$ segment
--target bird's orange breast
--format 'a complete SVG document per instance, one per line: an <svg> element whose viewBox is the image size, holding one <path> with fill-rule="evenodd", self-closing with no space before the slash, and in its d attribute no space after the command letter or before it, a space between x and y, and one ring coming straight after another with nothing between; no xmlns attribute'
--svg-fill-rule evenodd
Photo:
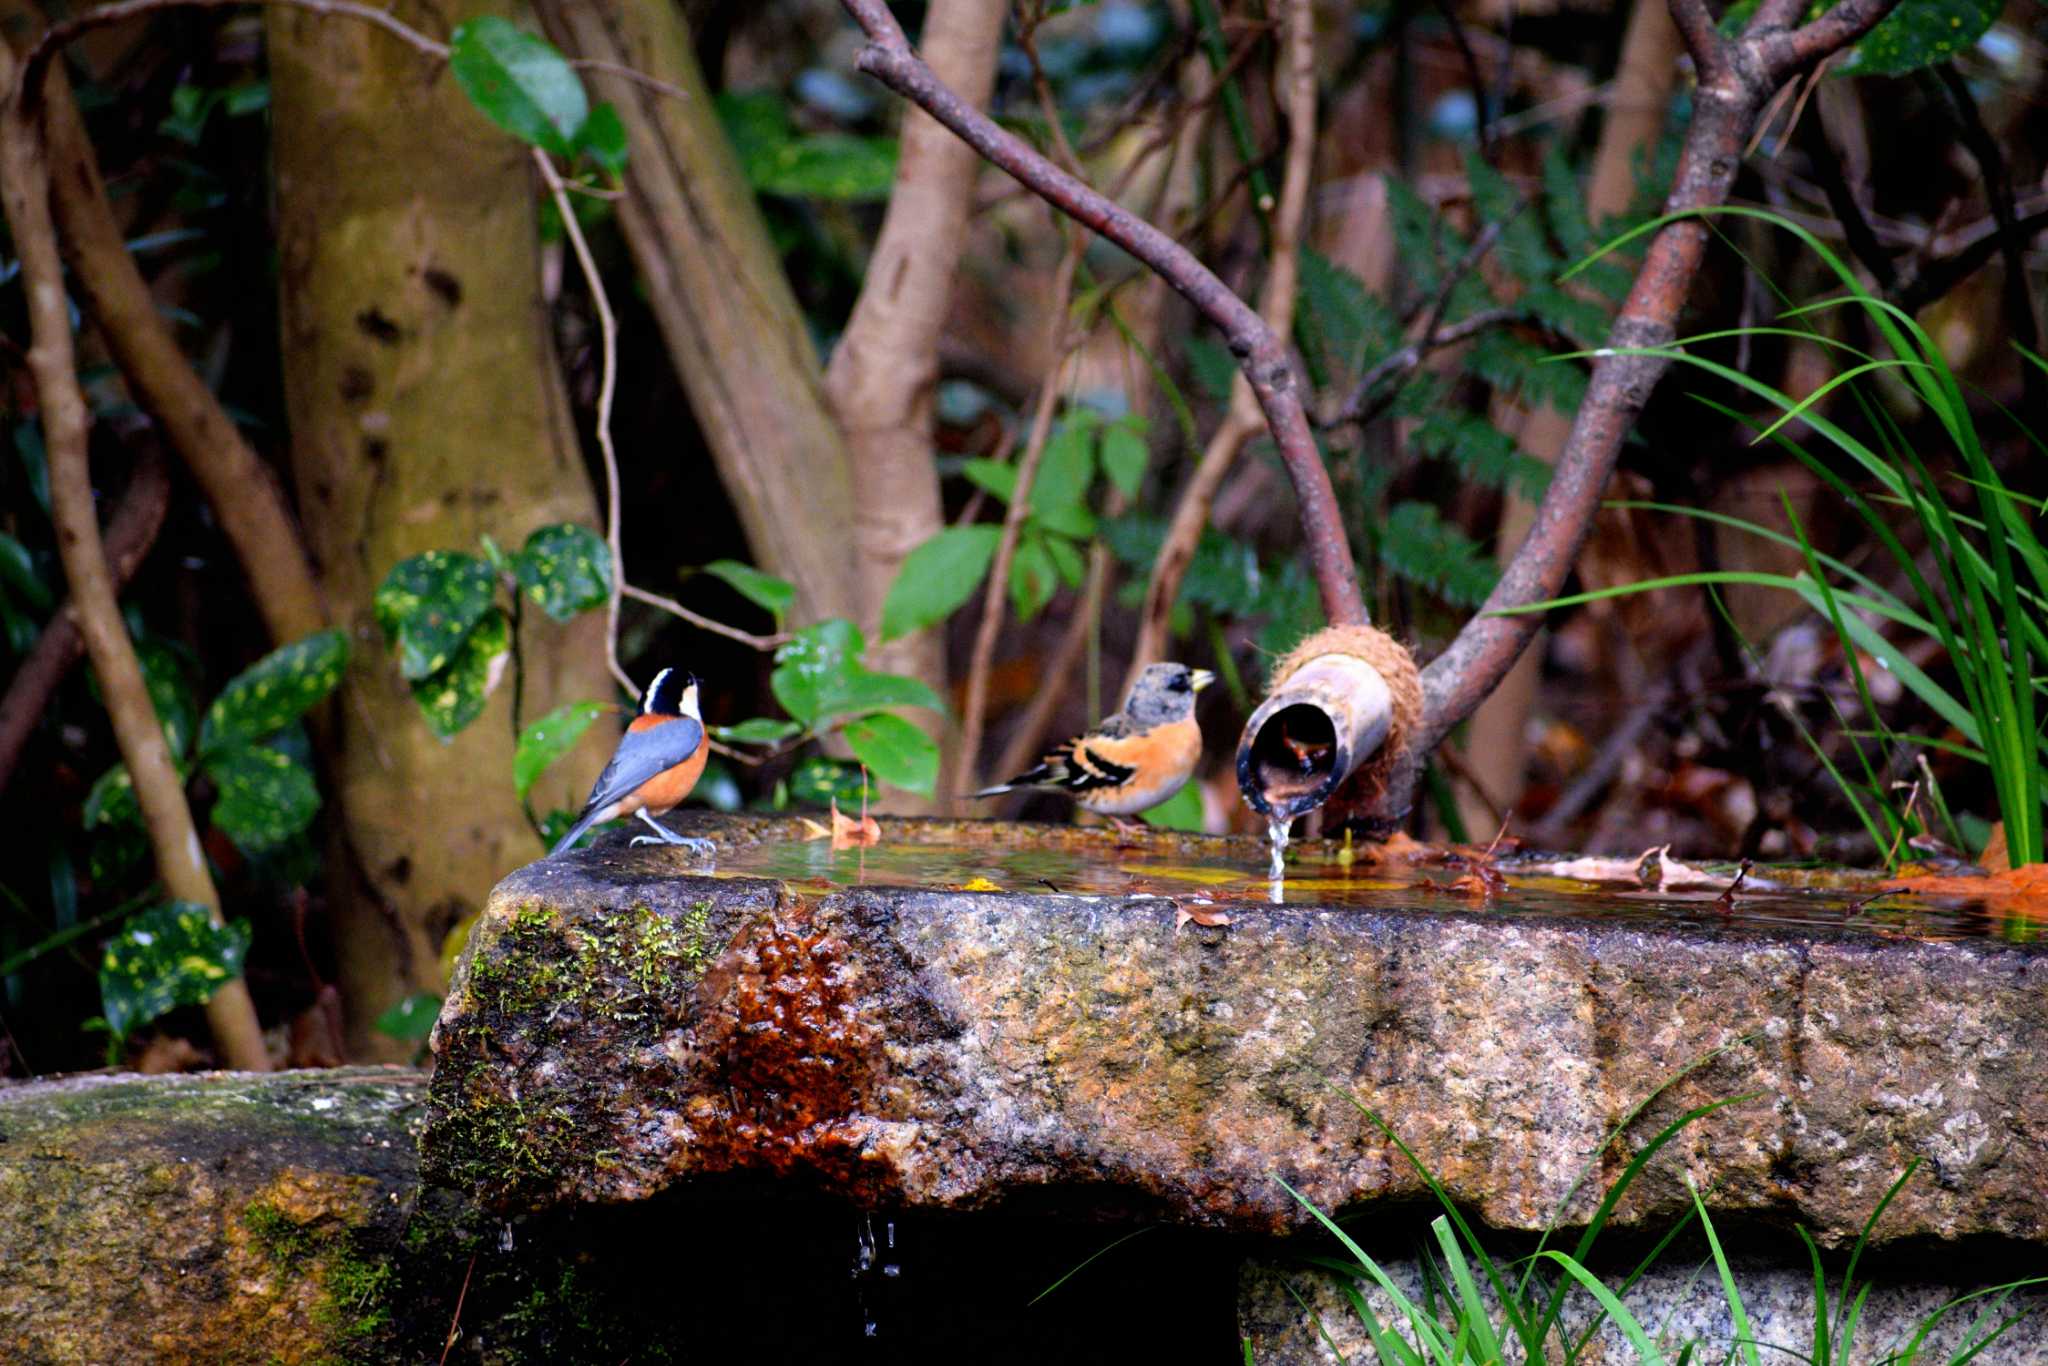
<svg viewBox="0 0 2048 1366"><path fill-rule="evenodd" d="M1160 725L1140 734L1115 737L1096 735L1081 743L1107 761L1133 770L1131 778L1119 786L1099 788L1078 794L1077 801L1087 808L1104 814L1129 815L1148 809L1171 797L1187 782L1201 756L1202 744L1199 726L1192 716L1183 720Z"/></svg>
<svg viewBox="0 0 2048 1366"><path fill-rule="evenodd" d="M622 805L621 815L629 815L637 809L644 809L651 815L660 815L672 809L685 800L701 777L709 754L709 745L701 740L694 752L682 762L655 775L632 793ZM630 723L628 730L645 730L674 718L642 716Z"/></svg>

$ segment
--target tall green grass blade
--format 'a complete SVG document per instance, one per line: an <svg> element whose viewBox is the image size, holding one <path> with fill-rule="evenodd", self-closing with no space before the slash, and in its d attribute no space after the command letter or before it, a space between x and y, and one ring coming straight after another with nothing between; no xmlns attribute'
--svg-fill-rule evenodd
<svg viewBox="0 0 2048 1366"><path fill-rule="evenodd" d="M1089 1265L1135 1237L1152 1230L1156 1225L1147 1225L1131 1231L1111 1241L1076 1265L1027 1302L1027 1307L1035 1305L1049 1296Z"/></svg>
<svg viewBox="0 0 2048 1366"><path fill-rule="evenodd" d="M1382 1117L1343 1088L1330 1083L1348 1102L1371 1122L1397 1149L1426 1184L1455 1227L1465 1246L1478 1256L1499 1301L1510 1329L1528 1351L1540 1350L1541 1334L1533 1331L1498 1267L1485 1255L1482 1245L1460 1211L1435 1176Z"/></svg>
<svg viewBox="0 0 2048 1366"><path fill-rule="evenodd" d="M1408 1297L1377 1262L1373 1259L1332 1219L1278 1175L1273 1178L1300 1204L1312 1214L1358 1261L1360 1265L1389 1297L1417 1334L1417 1339L1432 1359L1444 1366L1452 1366L1455 1360L1450 1354L1449 1342L1439 1324Z"/></svg>
<svg viewBox="0 0 2048 1366"><path fill-rule="evenodd" d="M1735 1332L1735 1342L1748 1366L1759 1366L1756 1344L1742 1299L1731 1269L1698 1191L1693 1189L1693 1201L1719 1276Z"/></svg>
<svg viewBox="0 0 2048 1366"><path fill-rule="evenodd" d="M1502 1360L1500 1343L1492 1328L1489 1313L1454 1233L1446 1219L1439 1215L1431 1224L1431 1230L1443 1252L1463 1309L1463 1320L1482 1363Z"/></svg>
<svg viewBox="0 0 2048 1366"><path fill-rule="evenodd" d="M1814 1282L1814 1320L1810 1358L1823 1366L1833 1366L1833 1353L1830 1346L1830 1302L1825 1271L1818 1248L1805 1228L1801 1226L1795 1229L1809 1256Z"/></svg>
<svg viewBox="0 0 2048 1366"><path fill-rule="evenodd" d="M1541 1255L1556 1262L1596 1300L1635 1350L1642 1366L1663 1366L1664 1358L1626 1307L1595 1275L1570 1256L1556 1251L1547 1251Z"/></svg>

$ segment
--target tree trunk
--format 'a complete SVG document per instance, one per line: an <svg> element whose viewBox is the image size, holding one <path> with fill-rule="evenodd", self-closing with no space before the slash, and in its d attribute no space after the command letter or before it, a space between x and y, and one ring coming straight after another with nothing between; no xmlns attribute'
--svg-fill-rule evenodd
<svg viewBox="0 0 2048 1366"><path fill-rule="evenodd" d="M283 364L301 514L327 599L351 635L354 653L340 704L339 798L356 854L334 912L350 1047L360 1055L392 1051L368 1023L405 993L440 989L437 953L444 934L479 905L499 876L541 852L513 796L511 688L499 688L482 717L447 744L430 733L373 622L370 596L395 562L437 547L473 551L484 533L514 548L536 527L557 522L597 523L597 509L570 418L541 297L534 186L527 152L472 109L447 70L374 27L276 7L268 11L280 249ZM569 699L610 697L599 614L586 614L564 628L531 611L522 625L525 721ZM485 2L447 16L401 3L398 16L428 28L511 5Z"/></svg>
<svg viewBox="0 0 2048 1366"><path fill-rule="evenodd" d="M928 114L912 107L903 118L900 159L886 215L854 310L832 360L826 379L832 407L847 438L853 479L855 550L862 623L873 632L886 595L910 552L943 529L944 519L933 449L933 399L938 376L938 343L947 318L981 159ZM929 10L920 42L921 53L941 80L979 108L989 101L1008 0L957 0ZM935 627L883 646L876 657L882 667L919 676L943 693L947 674L944 630ZM961 757L959 771L972 770L976 755Z"/></svg>
<svg viewBox="0 0 2048 1366"><path fill-rule="evenodd" d="M618 216L670 354L759 566L796 584L801 619L860 615L852 562L852 499L844 443L826 403L818 357L751 190L742 175L714 109L680 11L661 0L537 0L548 34L570 55L629 67L669 85L680 97L596 68L585 73L596 96L614 103L628 132L630 155Z"/></svg>

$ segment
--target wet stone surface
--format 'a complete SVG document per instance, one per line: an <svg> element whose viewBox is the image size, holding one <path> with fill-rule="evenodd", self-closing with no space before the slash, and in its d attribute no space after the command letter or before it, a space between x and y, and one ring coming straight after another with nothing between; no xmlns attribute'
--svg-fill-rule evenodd
<svg viewBox="0 0 2048 1366"><path fill-rule="evenodd" d="M1615 1226L1662 1231L1688 1204L1688 1176L1735 1228L1803 1222L1824 1245L1844 1246L1909 1161L1923 1164L1876 1231L1876 1240L1968 1240L1988 1247L2048 1241L2048 1078L2036 1066L2048 1029L2048 956L1920 912L1852 916L1846 895L1765 890L1724 916L1702 896L1602 898L1521 879L1486 910L1416 886L1416 875L1336 867L1311 848L1278 905L1267 902L1262 845L1168 835L1138 850L1071 828L884 821L883 848L832 852L789 821L714 817L687 828L721 845L715 876L678 850L625 848L623 839L512 874L492 895L438 1024L423 1172L506 1212L632 1200L741 1172L891 1210L1034 1210L1270 1234L1307 1221L1276 1175L1331 1211L1413 1203L1427 1191L1355 1101L1379 1113L1461 1202L1499 1230L1582 1220L1631 1155L1687 1110L1737 1096L1664 1147L1618 1209ZM1187 910L1231 924L1175 923ZM1602 1141L1647 1099L1616 1143Z"/></svg>

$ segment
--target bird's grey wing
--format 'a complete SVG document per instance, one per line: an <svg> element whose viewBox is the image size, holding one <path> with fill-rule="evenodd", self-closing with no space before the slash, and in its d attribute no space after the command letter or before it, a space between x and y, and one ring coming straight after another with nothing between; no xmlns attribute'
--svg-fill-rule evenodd
<svg viewBox="0 0 2048 1366"><path fill-rule="evenodd" d="M631 731L623 738L612 759L598 779L584 808L585 812L601 809L620 799L656 775L689 759L705 741L704 729L698 721L686 715L640 731Z"/></svg>

